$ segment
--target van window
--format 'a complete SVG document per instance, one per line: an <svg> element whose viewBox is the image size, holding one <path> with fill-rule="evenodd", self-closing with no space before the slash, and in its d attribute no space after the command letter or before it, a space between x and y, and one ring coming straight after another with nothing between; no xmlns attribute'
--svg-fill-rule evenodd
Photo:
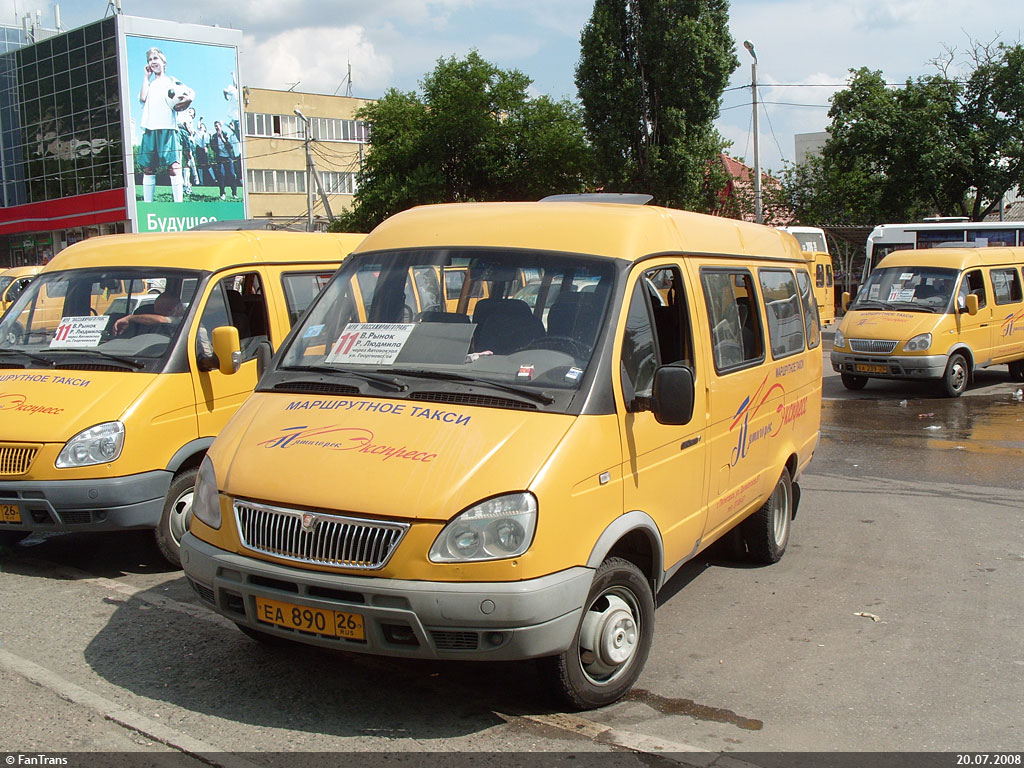
<svg viewBox="0 0 1024 768"><path fill-rule="evenodd" d="M833 268L831 264L825 264L826 276L826 287L834 287L834 277Z"/></svg>
<svg viewBox="0 0 1024 768"><path fill-rule="evenodd" d="M681 274L676 267L649 269L636 284L630 302L622 348L622 388L627 403L637 396L651 396L654 372L658 366L681 361L693 366L693 346L687 307Z"/></svg>
<svg viewBox="0 0 1024 768"><path fill-rule="evenodd" d="M413 273L419 298L419 311L435 311L442 310L441 288L438 275L438 270L432 267L418 267L413 269Z"/></svg>
<svg viewBox="0 0 1024 768"><path fill-rule="evenodd" d="M966 273L963 277L958 295L958 305L961 309L966 307L966 297L969 293L977 295L979 308L987 305L985 284L982 271L980 270L973 270Z"/></svg>
<svg viewBox="0 0 1024 768"><path fill-rule="evenodd" d="M1020 277L1016 268L1008 268L1004 269L993 269L990 274L993 287L994 300L997 305L1020 302L1023 300Z"/></svg>
<svg viewBox="0 0 1024 768"><path fill-rule="evenodd" d="M716 370L722 372L734 370L764 358L763 335L757 299L752 276L748 270L702 269L701 276L711 332L712 349Z"/></svg>
<svg viewBox="0 0 1024 768"><path fill-rule="evenodd" d="M816 264L816 287L822 288L826 286L825 277L825 270L823 264Z"/></svg>
<svg viewBox="0 0 1024 768"><path fill-rule="evenodd" d="M760 269L759 275L766 311L772 356L776 359L804 350L804 328L795 280L792 271L779 269Z"/></svg>
<svg viewBox="0 0 1024 768"><path fill-rule="evenodd" d="M820 320L816 301L813 295L809 274L802 270L798 270L797 275L804 318L805 332L808 348L813 349L818 347L821 341Z"/></svg>
<svg viewBox="0 0 1024 768"><path fill-rule="evenodd" d="M282 285L288 312L290 326L294 324L332 277L332 274L315 272L313 273L290 273L282 275Z"/></svg>
<svg viewBox="0 0 1024 768"><path fill-rule="evenodd" d="M210 295L200 320L200 331L197 335L197 358L209 358L212 352L210 345L213 328L232 324L238 331L243 361L253 359L256 355L260 342L270 340L266 305L258 273L248 273L243 275L235 275L224 278L217 283Z"/></svg>

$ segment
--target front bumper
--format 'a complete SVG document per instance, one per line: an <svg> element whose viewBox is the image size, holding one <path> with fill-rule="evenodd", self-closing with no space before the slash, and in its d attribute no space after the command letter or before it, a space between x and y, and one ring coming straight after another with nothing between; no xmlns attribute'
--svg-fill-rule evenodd
<svg viewBox="0 0 1024 768"><path fill-rule="evenodd" d="M873 378L908 379L939 379L944 375L948 359L946 355L914 356L873 355L843 352L832 350L830 357L833 370L840 373ZM885 370L860 371L857 366L883 366Z"/></svg>
<svg viewBox="0 0 1024 768"><path fill-rule="evenodd" d="M187 533L181 543L181 559L186 576L202 603L239 625L308 644L367 654L438 659L515 660L557 655L571 646L593 578L593 569L576 567L536 579L517 582L462 583L428 582L333 574L284 566L221 550ZM361 614L365 629L365 640L351 640L281 627L257 619L256 597L327 610Z"/></svg>
<svg viewBox="0 0 1024 768"><path fill-rule="evenodd" d="M167 471L158 470L124 477L86 480L34 481L0 481L0 503L18 506L21 523L0 523L0 531L101 531L154 528L158 525L173 474Z"/></svg>

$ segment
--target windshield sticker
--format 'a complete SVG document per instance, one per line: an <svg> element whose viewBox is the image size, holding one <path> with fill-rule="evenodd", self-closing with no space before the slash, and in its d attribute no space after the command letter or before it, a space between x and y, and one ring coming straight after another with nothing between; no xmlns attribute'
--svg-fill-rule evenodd
<svg viewBox="0 0 1024 768"><path fill-rule="evenodd" d="M104 315L62 318L49 344L49 348L89 348L98 346L102 340L102 336L111 317Z"/></svg>
<svg viewBox="0 0 1024 768"><path fill-rule="evenodd" d="M325 359L326 363L345 363L387 365L393 363L406 343L414 328L414 324L370 323L348 323Z"/></svg>
<svg viewBox="0 0 1024 768"><path fill-rule="evenodd" d="M914 277L914 273L902 273L899 278L900 281L903 282L912 280Z"/></svg>
<svg viewBox="0 0 1024 768"><path fill-rule="evenodd" d="M425 463L429 463L437 458L437 454L401 445L397 446L375 441L375 435L371 430L359 427L344 427L334 425L316 428L300 425L280 430L285 434L256 443L265 448L277 448L284 449L301 446L340 451L353 451L377 456L382 462L394 458Z"/></svg>
<svg viewBox="0 0 1024 768"><path fill-rule="evenodd" d="M912 288L906 289L901 286L894 286L891 287L888 301L891 302L897 301L902 302L910 302L914 300L915 293L915 289Z"/></svg>
<svg viewBox="0 0 1024 768"><path fill-rule="evenodd" d="M309 326L302 336L304 339L317 337L321 335L325 326L322 324L318 324Z"/></svg>
<svg viewBox="0 0 1024 768"><path fill-rule="evenodd" d="M577 381L583 375L583 370L577 367L571 367L566 373L564 378L569 381Z"/></svg>
<svg viewBox="0 0 1024 768"><path fill-rule="evenodd" d="M532 379L535 371L535 366L531 364L524 364L519 367L517 374L517 379L521 379L528 380Z"/></svg>
<svg viewBox="0 0 1024 768"><path fill-rule="evenodd" d="M880 288L880 284L872 284L869 289L869 300L877 300Z"/></svg>

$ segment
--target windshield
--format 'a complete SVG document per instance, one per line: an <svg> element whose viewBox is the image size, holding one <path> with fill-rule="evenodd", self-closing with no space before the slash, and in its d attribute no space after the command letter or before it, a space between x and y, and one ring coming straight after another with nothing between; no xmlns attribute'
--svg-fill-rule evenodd
<svg viewBox="0 0 1024 768"><path fill-rule="evenodd" d="M876 269L869 276L850 309L859 310L886 310L897 309L901 311L945 312L949 305L958 272L952 269L910 266Z"/></svg>
<svg viewBox="0 0 1024 768"><path fill-rule="evenodd" d="M92 369L159 370L179 333L189 306L194 299L200 276L197 272L166 269L119 268L68 270L40 275L27 287L0 321L0 363L3 367Z"/></svg>
<svg viewBox="0 0 1024 768"><path fill-rule="evenodd" d="M277 369L344 373L380 390L381 384L391 397L448 382L449 388L468 384L496 388L540 402L554 402L550 393L537 397L537 392L574 392L582 383L607 311L614 275L614 265L608 260L520 250L426 249L358 255L350 258L326 288L282 354Z"/></svg>
<svg viewBox="0 0 1024 768"><path fill-rule="evenodd" d="M10 285L13 280L13 276L0 276L0 296L2 296L6 288Z"/></svg>

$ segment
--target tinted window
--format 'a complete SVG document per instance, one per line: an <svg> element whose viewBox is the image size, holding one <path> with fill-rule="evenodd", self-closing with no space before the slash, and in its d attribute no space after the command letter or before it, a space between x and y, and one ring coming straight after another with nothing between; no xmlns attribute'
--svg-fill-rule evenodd
<svg viewBox="0 0 1024 768"><path fill-rule="evenodd" d="M771 348L773 357L778 358L800 351L804 348L804 327L794 274L788 270L761 269L759 275L766 311Z"/></svg>
<svg viewBox="0 0 1024 768"><path fill-rule="evenodd" d="M763 358L763 336L756 294L751 274L745 270L709 270L702 270L701 276L711 331L712 348L716 369L721 372L738 368Z"/></svg>
<svg viewBox="0 0 1024 768"><path fill-rule="evenodd" d="M993 288L994 300L997 305L1001 304L1014 303L1022 301L1022 293L1020 277L1017 269L1013 268L993 269L990 274Z"/></svg>
<svg viewBox="0 0 1024 768"><path fill-rule="evenodd" d="M800 292L801 302L803 306L805 333L808 348L815 348L819 346L821 338L820 333L820 320L816 302L812 293L810 277L804 270L798 270L797 276Z"/></svg>

